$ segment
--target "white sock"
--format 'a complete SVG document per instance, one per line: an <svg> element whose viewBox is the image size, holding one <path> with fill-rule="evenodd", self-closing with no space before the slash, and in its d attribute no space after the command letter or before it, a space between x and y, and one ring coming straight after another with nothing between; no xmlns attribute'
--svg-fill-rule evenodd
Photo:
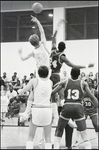
<svg viewBox="0 0 99 150"><path fill-rule="evenodd" d="M84 143L83 146L84 144L85 149L93 149L91 147L91 143L89 139L87 134L87 130L82 131L80 132L81 134L82 139L83 139Z"/></svg>
<svg viewBox="0 0 99 150"><path fill-rule="evenodd" d="M91 145L90 141L85 141L83 145L85 149L92 149L91 146Z"/></svg>
<svg viewBox="0 0 99 150"><path fill-rule="evenodd" d="M59 149L60 147L61 137L55 137L54 144L54 149Z"/></svg>
<svg viewBox="0 0 99 150"><path fill-rule="evenodd" d="M45 143L45 149L52 149L52 144L50 143Z"/></svg>
<svg viewBox="0 0 99 150"><path fill-rule="evenodd" d="M33 141L27 141L26 144L26 149L33 149Z"/></svg>

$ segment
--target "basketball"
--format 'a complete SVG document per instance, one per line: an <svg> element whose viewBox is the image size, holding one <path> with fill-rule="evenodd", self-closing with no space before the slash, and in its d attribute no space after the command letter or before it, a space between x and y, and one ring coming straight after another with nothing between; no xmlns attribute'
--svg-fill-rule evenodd
<svg viewBox="0 0 99 150"><path fill-rule="evenodd" d="M32 6L33 11L38 14L39 13L41 13L43 9L43 8L42 4L38 3L34 3Z"/></svg>

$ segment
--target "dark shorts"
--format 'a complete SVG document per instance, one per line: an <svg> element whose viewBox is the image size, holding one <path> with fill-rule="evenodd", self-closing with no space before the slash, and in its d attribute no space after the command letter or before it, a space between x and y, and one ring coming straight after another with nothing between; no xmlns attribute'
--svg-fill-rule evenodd
<svg viewBox="0 0 99 150"><path fill-rule="evenodd" d="M86 118L88 116L90 116L90 117L96 114L98 114L98 110L96 108L94 109L91 110L91 109L88 110L84 109L85 114Z"/></svg>
<svg viewBox="0 0 99 150"><path fill-rule="evenodd" d="M84 118L84 111L83 106L79 103L74 103L76 104L72 103L67 103L63 106L60 117L63 117L63 119L67 119L68 120L70 118L75 120L79 120L80 119L81 121L81 118Z"/></svg>
<svg viewBox="0 0 99 150"><path fill-rule="evenodd" d="M52 73L50 78L53 83L53 87L56 83L60 82L60 75L57 73L58 74Z"/></svg>

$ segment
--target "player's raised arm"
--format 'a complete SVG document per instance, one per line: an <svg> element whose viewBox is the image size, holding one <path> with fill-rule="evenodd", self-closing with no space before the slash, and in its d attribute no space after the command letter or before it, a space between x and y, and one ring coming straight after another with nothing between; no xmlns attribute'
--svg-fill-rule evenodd
<svg viewBox="0 0 99 150"><path fill-rule="evenodd" d="M62 19L61 18L57 25L56 29L52 37L52 50L56 48L56 36L59 28L63 21L64 24L66 21Z"/></svg>
<svg viewBox="0 0 99 150"><path fill-rule="evenodd" d="M91 92L87 83L85 81L84 84L84 89L85 91L88 95L92 101L95 107L98 108L99 106L98 107L99 103L98 105L98 100Z"/></svg>
<svg viewBox="0 0 99 150"><path fill-rule="evenodd" d="M34 57L34 56L33 52L32 52L26 56L24 58L22 55L22 49L18 49L20 50L18 52L21 59L22 60L24 61L25 60L29 59L30 57Z"/></svg>
<svg viewBox="0 0 99 150"><path fill-rule="evenodd" d="M35 17L31 15L31 19L32 17L31 21L37 23L40 33L41 37L41 42L44 46L47 52L50 54L50 53L46 47L46 39L44 30L39 20Z"/></svg>

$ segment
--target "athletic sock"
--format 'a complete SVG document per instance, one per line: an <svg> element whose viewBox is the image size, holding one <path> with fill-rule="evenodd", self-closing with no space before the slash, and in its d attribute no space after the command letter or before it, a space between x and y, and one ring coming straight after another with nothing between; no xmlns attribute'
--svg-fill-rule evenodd
<svg viewBox="0 0 99 150"><path fill-rule="evenodd" d="M87 132L86 130L80 132L81 134L82 140L83 138L84 144L83 144L85 148L86 149L93 149L91 147L91 143L88 137Z"/></svg>
<svg viewBox="0 0 99 150"><path fill-rule="evenodd" d="M54 149L59 149L61 140L61 137L55 137L54 144Z"/></svg>
<svg viewBox="0 0 99 150"><path fill-rule="evenodd" d="M26 144L26 149L33 149L33 141L27 141Z"/></svg>
<svg viewBox="0 0 99 150"><path fill-rule="evenodd" d="M45 143L45 149L52 149L52 144L50 143Z"/></svg>

